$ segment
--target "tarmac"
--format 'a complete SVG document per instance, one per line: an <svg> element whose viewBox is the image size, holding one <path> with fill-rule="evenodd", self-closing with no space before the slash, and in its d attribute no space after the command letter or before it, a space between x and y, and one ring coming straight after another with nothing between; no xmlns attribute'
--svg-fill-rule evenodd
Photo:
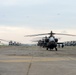
<svg viewBox="0 0 76 75"><path fill-rule="evenodd" d="M70 47L58 48L58 51L52 50L52 51L44 49L46 48L42 48L35 46L2 46L4 47L0 47L0 75L76 75L76 47L74 46L75 47Z"/></svg>

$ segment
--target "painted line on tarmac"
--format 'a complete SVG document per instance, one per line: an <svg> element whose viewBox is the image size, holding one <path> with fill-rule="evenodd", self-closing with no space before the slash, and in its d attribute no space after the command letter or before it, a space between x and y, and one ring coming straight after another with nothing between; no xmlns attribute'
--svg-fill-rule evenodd
<svg viewBox="0 0 76 75"><path fill-rule="evenodd" d="M32 58L32 56L8 56L0 55L1 58Z"/></svg>
<svg viewBox="0 0 76 75"><path fill-rule="evenodd" d="M43 58L45 57L41 58L40 57L38 58L39 57L34 57L32 60L32 62L45 62L58 61L70 61L71 59L74 60L76 60L76 59L74 59L70 58L72 59L67 58ZM26 60L28 59L14 59L16 60L8 59L10 60L4 59L6 60L0 60L0 62L7 63L14 63L18 62L16 63L26 62L30 63L31 61L31 59Z"/></svg>

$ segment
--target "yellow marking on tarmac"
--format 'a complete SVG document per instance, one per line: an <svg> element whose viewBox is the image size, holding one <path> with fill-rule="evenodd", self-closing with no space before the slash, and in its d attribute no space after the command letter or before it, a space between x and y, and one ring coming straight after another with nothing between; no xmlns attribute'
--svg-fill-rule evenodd
<svg viewBox="0 0 76 75"><path fill-rule="evenodd" d="M0 60L0 62L9 63L22 62L31 62L31 59L32 59L32 62L45 62L50 61L48 62L53 61L67 61L72 60L76 60L76 59L72 59L71 57L71 59L63 57L64 58L56 57L50 57L52 58L46 57L33 57L33 60L32 58L29 59L30 58L26 59L14 59L16 60L11 59L7 60L7 59Z"/></svg>
<svg viewBox="0 0 76 75"><path fill-rule="evenodd" d="M0 56L0 57L4 58L8 57L6 58L32 58L32 56Z"/></svg>
<svg viewBox="0 0 76 75"><path fill-rule="evenodd" d="M31 60L0 60L0 62L9 63L20 62L31 62Z"/></svg>
<svg viewBox="0 0 76 75"><path fill-rule="evenodd" d="M9 63L16 62L31 62L31 60L32 58L32 62L45 62L50 61L48 62L53 61L67 61L72 60L76 61L76 58L69 57L65 58L67 57L33 57L33 60L32 57L33 56L1 56L1 58L0 62L5 62ZM10 58L10 59L9 60L9 58Z"/></svg>

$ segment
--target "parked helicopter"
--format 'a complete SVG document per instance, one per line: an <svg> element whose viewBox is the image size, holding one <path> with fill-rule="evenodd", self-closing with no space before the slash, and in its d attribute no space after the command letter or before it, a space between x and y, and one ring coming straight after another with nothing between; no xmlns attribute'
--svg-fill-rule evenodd
<svg viewBox="0 0 76 75"><path fill-rule="evenodd" d="M20 46L21 44L21 43L14 41L10 40L12 41L8 40L0 39L0 41L3 41L8 43L8 45L13 46Z"/></svg>
<svg viewBox="0 0 76 75"><path fill-rule="evenodd" d="M59 43L58 40L58 38L55 38L54 34L55 35L61 35L72 36L76 36L76 35L68 34L57 33L53 33L52 31L49 33L38 34L30 35L26 35L26 37L38 36L45 35L51 35L49 37L45 37L45 39L41 40L38 41L38 46L42 46L46 48L47 50L50 49L50 50L55 48L56 52L57 50L57 44L62 44L62 48L63 47L63 43Z"/></svg>

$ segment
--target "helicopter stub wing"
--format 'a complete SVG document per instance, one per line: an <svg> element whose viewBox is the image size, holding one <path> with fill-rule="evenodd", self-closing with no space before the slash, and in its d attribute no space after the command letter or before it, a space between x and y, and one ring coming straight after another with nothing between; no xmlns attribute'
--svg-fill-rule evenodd
<svg viewBox="0 0 76 75"><path fill-rule="evenodd" d="M65 44L63 42L59 42L56 44Z"/></svg>

